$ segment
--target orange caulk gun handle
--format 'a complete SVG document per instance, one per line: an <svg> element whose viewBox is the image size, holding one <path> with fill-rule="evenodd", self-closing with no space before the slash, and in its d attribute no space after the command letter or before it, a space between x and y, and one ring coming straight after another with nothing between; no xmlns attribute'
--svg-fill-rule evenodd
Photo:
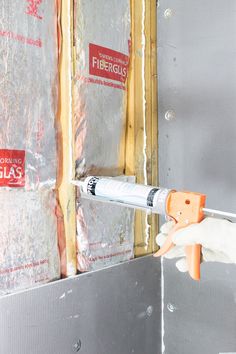
<svg viewBox="0 0 236 354"><path fill-rule="evenodd" d="M167 200L166 211L168 216L175 220L176 224L173 228L169 234L165 243L161 249L154 256L161 256L168 252L174 245L172 241L172 237L175 232L180 229L190 225L191 224L200 222L204 217L202 209L205 205L205 201L206 197L202 194L189 192L178 192L172 191L169 195ZM187 260L189 275L195 280L200 280L201 247L201 245L189 245L191 246L186 246L185 251Z"/></svg>

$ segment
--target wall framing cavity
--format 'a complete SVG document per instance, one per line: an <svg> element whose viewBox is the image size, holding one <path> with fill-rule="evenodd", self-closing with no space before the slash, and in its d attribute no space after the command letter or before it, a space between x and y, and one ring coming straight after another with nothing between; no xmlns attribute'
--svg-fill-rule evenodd
<svg viewBox="0 0 236 354"><path fill-rule="evenodd" d="M157 41L156 28L156 0L145 0L139 1L131 0L131 20L132 24L131 35L132 40L130 66L128 85L127 120L125 164L125 175L136 175L136 182L157 185L157 158L158 154L157 147L157 54L156 45ZM74 69L73 34L74 27L73 20L73 0L61 2L61 29L62 43L60 65L60 78L61 98L60 117L62 150L59 155L63 162L59 176L58 186L60 203L64 217L65 239L65 253L67 268L63 271L64 275L72 275L76 273L76 223L75 200L75 188L70 184L73 178L74 152L72 117L72 73ZM158 224L156 215L147 216L145 213L137 211L135 225L135 256L140 256L152 253L156 250L155 238Z"/></svg>

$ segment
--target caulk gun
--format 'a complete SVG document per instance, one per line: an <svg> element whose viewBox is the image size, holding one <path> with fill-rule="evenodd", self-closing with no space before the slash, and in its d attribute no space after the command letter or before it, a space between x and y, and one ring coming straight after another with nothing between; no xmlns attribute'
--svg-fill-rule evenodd
<svg viewBox="0 0 236 354"><path fill-rule="evenodd" d="M236 221L236 214L228 213L205 208L206 195L192 192L181 192L169 189L143 185L133 183L123 182L113 178L108 178L89 176L83 181L73 181L72 183L80 187L81 197L88 199L116 204L131 208L144 210L150 213L155 213L166 216L175 221L175 225L169 234L165 243L161 249L155 253L156 257L161 256L168 252L174 245L172 241L172 236L176 231L189 225L195 223L202 221L205 215L216 217L224 217ZM200 280L201 245L190 245L185 248L189 274L195 280Z"/></svg>

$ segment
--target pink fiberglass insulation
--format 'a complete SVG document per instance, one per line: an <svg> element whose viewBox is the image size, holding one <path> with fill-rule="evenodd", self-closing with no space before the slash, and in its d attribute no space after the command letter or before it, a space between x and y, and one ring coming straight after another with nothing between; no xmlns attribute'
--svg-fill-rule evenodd
<svg viewBox="0 0 236 354"><path fill-rule="evenodd" d="M0 238L1 242L0 247L0 295L13 292L38 285L59 278L60 274L60 266L57 241L57 222L55 214L55 197L53 191L43 190L35 192L26 192L18 190L5 191L0 189Z"/></svg>
<svg viewBox="0 0 236 354"><path fill-rule="evenodd" d="M74 108L73 106L75 132L76 178L79 179L90 174L116 176L124 172L124 140L126 129L126 100L127 96L126 83L128 70L130 38L130 13L129 0L75 0L75 49L76 55L74 85ZM77 202L77 230L78 252L78 267L80 271L94 270L133 258L133 238L134 212L129 209L82 199L78 195Z"/></svg>
<svg viewBox="0 0 236 354"><path fill-rule="evenodd" d="M0 187L19 187L28 190L35 190L42 186L54 186L56 178L56 166L57 162L56 154L55 119L57 107L57 95L58 85L57 81L58 65L57 30L57 8L55 0L1 0L0 13L0 69L1 73L0 84L0 114L1 118L0 137Z"/></svg>
<svg viewBox="0 0 236 354"><path fill-rule="evenodd" d="M55 123L56 119L58 82L57 83L58 63L57 22L57 5L55 0L1 0L0 13L0 114L1 118L0 131L0 270L0 295L31 287L60 277L60 264L58 252L57 221L55 212L56 204L56 197L53 191L55 185L57 160Z"/></svg>
<svg viewBox="0 0 236 354"><path fill-rule="evenodd" d="M99 0L75 0L75 49L76 55L74 85L74 111L76 174L77 178L90 174L99 175L118 175L123 174L124 166L124 140L126 129L126 82L128 70L130 37L130 15L129 0Z"/></svg>
<svg viewBox="0 0 236 354"><path fill-rule="evenodd" d="M78 200L77 207L77 229L78 251L78 266L80 271L97 270L133 258L133 242L134 237L133 233L134 219L134 214L133 210L113 205L109 205L99 202L84 200L82 202Z"/></svg>
<svg viewBox="0 0 236 354"><path fill-rule="evenodd" d="M133 209L85 199L81 199L78 195L77 202L77 232L78 254L78 267L80 271L97 270L133 258L134 254L133 250L134 238L134 213ZM134 182L134 177L119 176L118 179L125 182Z"/></svg>

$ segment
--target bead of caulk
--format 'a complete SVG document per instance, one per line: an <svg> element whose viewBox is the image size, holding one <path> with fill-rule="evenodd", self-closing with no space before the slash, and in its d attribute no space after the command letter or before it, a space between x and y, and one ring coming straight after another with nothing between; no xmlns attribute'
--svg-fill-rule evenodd
<svg viewBox="0 0 236 354"><path fill-rule="evenodd" d="M164 13L164 18L167 19L171 18L173 15L173 10L169 8L165 10Z"/></svg>
<svg viewBox="0 0 236 354"><path fill-rule="evenodd" d="M174 120L176 116L174 111L173 110L170 110L166 111L165 115L165 119L168 121L170 121Z"/></svg>
<svg viewBox="0 0 236 354"><path fill-rule="evenodd" d="M186 224L189 224L189 220L187 218L185 221Z"/></svg>

